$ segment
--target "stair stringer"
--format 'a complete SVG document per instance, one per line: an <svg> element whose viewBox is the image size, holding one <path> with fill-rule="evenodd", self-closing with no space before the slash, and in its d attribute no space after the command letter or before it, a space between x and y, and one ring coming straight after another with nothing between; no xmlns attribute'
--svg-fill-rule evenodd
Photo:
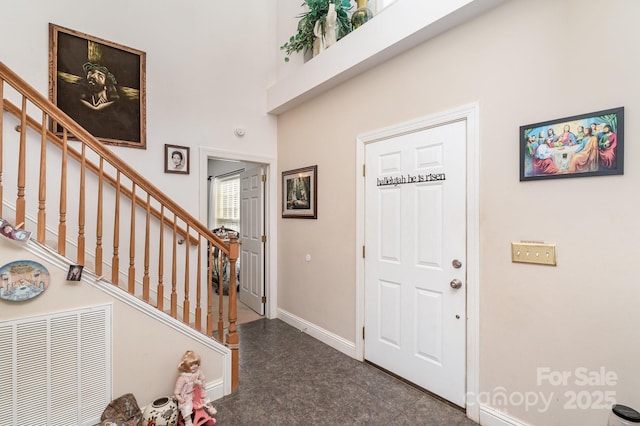
<svg viewBox="0 0 640 426"><path fill-rule="evenodd" d="M213 401L231 393L232 361L231 350L216 340L203 334L165 313L112 284L98 277L90 271L83 270L81 283L92 287L131 307L196 342L213 351L222 357L222 379L208 382L205 387L208 395ZM66 273L71 262L50 248L30 239L23 247L27 252L31 253L34 257L42 260ZM146 403L144 400L139 403Z"/></svg>

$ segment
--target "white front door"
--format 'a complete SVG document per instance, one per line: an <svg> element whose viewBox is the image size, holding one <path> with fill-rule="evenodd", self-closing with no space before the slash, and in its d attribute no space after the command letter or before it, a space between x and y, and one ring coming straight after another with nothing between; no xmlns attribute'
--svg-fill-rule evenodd
<svg viewBox="0 0 640 426"><path fill-rule="evenodd" d="M466 290L465 285L466 261L466 124L464 120L385 139L365 145L366 176L365 181L365 244L366 250L364 279L365 303L365 359L410 381L460 406L465 406L466 346Z"/></svg>
<svg viewBox="0 0 640 426"><path fill-rule="evenodd" d="M264 196L263 167L258 167L253 169L242 172L240 176L240 256L240 291L239 296L241 301L260 315L264 315L264 303L262 302L265 290L264 285L264 211L263 200Z"/></svg>

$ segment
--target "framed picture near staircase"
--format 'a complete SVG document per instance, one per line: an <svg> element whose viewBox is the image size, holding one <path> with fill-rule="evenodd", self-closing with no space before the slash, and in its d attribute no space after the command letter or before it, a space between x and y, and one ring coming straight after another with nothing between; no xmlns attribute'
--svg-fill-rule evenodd
<svg viewBox="0 0 640 426"><path fill-rule="evenodd" d="M146 54L141 51L49 23L49 99L59 108L103 143L122 146L146 149L146 111L145 98ZM63 128L57 123L51 122L51 130L60 134Z"/></svg>
<svg viewBox="0 0 640 426"><path fill-rule="evenodd" d="M164 169L165 173L189 174L190 162L190 151L189 147L175 145L165 144L164 155Z"/></svg>
<svg viewBox="0 0 640 426"><path fill-rule="evenodd" d="M282 218L300 218L317 219L317 165L282 172Z"/></svg>

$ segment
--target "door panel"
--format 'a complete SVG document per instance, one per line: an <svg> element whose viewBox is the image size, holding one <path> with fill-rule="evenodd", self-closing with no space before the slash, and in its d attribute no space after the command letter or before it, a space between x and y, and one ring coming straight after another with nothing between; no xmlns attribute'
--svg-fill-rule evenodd
<svg viewBox="0 0 640 426"><path fill-rule="evenodd" d="M442 355L442 310L443 298L441 293L427 290L417 290L415 295L417 319L416 324L416 355L424 359L441 365Z"/></svg>
<svg viewBox="0 0 640 426"><path fill-rule="evenodd" d="M365 146L366 169L365 186L365 240L367 256L365 260L365 358L386 369L461 406L465 403L466 340L465 317L465 286L455 289L450 286L451 280L457 279L464 283L465 267L453 268L451 261L458 258L465 266L466 234L465 193L466 175L466 122L461 121L407 134L403 134Z"/></svg>
<svg viewBox="0 0 640 426"><path fill-rule="evenodd" d="M263 207L264 185L262 180L263 168L259 167L240 173L240 238L241 242L240 249L240 291L239 296L241 301L260 315L264 315L264 304L262 300L264 293L264 244L262 240L264 233L264 211Z"/></svg>
<svg viewBox="0 0 640 426"><path fill-rule="evenodd" d="M401 346L401 297L400 292L401 290L400 283L380 280L379 285L379 301L384 301L384 304L379 306L380 316L380 333L379 337L381 342L385 343L397 349Z"/></svg>

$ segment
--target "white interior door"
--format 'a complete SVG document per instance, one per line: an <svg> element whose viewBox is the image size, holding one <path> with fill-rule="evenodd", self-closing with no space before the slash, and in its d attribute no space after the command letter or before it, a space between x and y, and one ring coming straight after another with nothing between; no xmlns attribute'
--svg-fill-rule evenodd
<svg viewBox="0 0 640 426"><path fill-rule="evenodd" d="M264 232L264 197L263 166L241 172L240 179L240 278L240 291L239 296L241 301L259 314L264 316L264 303L262 302L265 290L264 285L264 244L263 240Z"/></svg>
<svg viewBox="0 0 640 426"><path fill-rule="evenodd" d="M465 406L466 338L466 291L465 287L466 221L465 191L466 171L466 122L460 121L394 137L366 145L365 210L365 334L364 347L366 359L460 406Z"/></svg>

